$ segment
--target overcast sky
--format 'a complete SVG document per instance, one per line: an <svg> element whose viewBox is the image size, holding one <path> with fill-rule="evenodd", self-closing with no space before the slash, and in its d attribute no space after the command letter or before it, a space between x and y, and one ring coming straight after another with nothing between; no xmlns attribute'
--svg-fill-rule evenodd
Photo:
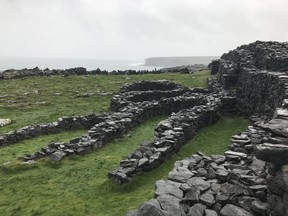
<svg viewBox="0 0 288 216"><path fill-rule="evenodd" d="M152 56L185 56L220 55L242 44L253 42L257 40L267 40L288 41L288 0L282 0L0 0L0 55L5 56L54 57L111 59L137 60Z"/></svg>

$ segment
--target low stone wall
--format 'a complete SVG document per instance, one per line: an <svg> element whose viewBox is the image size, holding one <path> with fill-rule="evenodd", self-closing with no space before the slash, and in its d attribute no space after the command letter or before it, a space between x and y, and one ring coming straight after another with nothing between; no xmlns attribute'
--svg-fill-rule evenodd
<svg viewBox="0 0 288 216"><path fill-rule="evenodd" d="M93 150L101 147L113 139L121 137L134 127L152 117L162 115L168 115L173 112L177 112L183 109L204 105L214 107L213 103L218 95L207 95L207 91L203 90L184 90L185 93L181 95L172 97L169 94L170 90L162 91L161 96L167 95L170 97L164 97L159 100L152 100L149 98L140 102L134 102L127 99L126 96L129 95L128 89L123 93L117 96L118 100L112 99L111 106L115 111L114 113L108 114L102 118L101 122L99 122L91 127L85 135L66 143L52 143L33 154L25 156L21 158L26 161L30 160L34 160L45 157L49 157L53 160L61 160L66 156L78 154L85 154L90 152ZM179 88L179 85L165 81L154 81L153 84L156 89L158 84L160 89L163 89L163 83L166 85L173 85ZM132 89L137 89L135 86L139 86L144 85L142 81L141 84L137 83L130 86L135 85ZM207 114L209 116L209 108L202 108ZM146 91L140 91L139 93L140 97ZM154 91L155 95L159 93L159 91ZM152 98L157 97L152 95L151 95ZM149 81L148 86L152 83ZM147 94L151 94L149 90ZM204 93L197 93L199 92L206 92ZM203 119L205 116L200 117Z"/></svg>
<svg viewBox="0 0 288 216"><path fill-rule="evenodd" d="M20 70L11 69L0 72L0 80L4 80L22 78L26 77L41 76L51 76L55 75L66 76L91 75L131 75L150 74L173 73L192 73L201 70L209 69L203 65L199 65L194 65L184 66L180 69L174 68L168 68L164 70L127 70L114 70L109 72L106 70L101 70L98 68L95 70L90 70L90 71L85 68L81 67L72 68L63 70L61 69L51 69L45 68L47 69L42 70L37 67L32 69L25 68Z"/></svg>
<svg viewBox="0 0 288 216"><path fill-rule="evenodd" d="M113 178L114 181L120 184L130 181L134 175L138 175L144 172L153 170L163 163L163 161L179 151L183 144L193 137L200 128L210 125L218 121L220 108L220 100L221 99L206 95L207 103L201 106L195 106L189 109L183 109L179 112L174 114L166 120L159 123L155 129L154 135L154 140L143 144L133 153L126 159L120 162L120 167L109 173L109 177Z"/></svg>
<svg viewBox="0 0 288 216"><path fill-rule="evenodd" d="M184 87L180 85L175 83L164 80L161 81L143 81L137 82L130 84L126 84L121 87L119 91L120 93L124 93L134 91L150 91L154 90L161 91L167 91L172 90L181 89Z"/></svg>
<svg viewBox="0 0 288 216"><path fill-rule="evenodd" d="M42 124L36 124L27 126L7 133L0 134L0 147L8 145L27 139L42 135L58 133L65 131L80 129L88 129L97 123L101 122L105 119L105 115L100 115L92 113L86 116L64 117L60 118L57 122Z"/></svg>
<svg viewBox="0 0 288 216"><path fill-rule="evenodd" d="M236 135L232 137L230 145L233 150L226 151L224 155L215 155L207 156L199 152L188 158L176 162L173 169L169 174L167 180L160 180L156 182L154 198L144 203L136 210L130 211L127 215L132 216L165 215L184 215L215 216L219 215L224 216L233 216L231 215L244 216L260 215L266 216L268 207L267 202L267 193L265 163L255 158L251 150L251 145L258 145L268 134L259 128L250 126L248 130ZM242 146L239 149L235 148L235 144ZM246 153L243 153L243 148Z"/></svg>

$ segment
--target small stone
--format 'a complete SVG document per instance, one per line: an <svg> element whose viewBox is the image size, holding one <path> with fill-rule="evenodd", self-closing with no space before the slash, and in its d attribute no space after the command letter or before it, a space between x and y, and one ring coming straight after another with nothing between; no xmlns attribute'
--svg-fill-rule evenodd
<svg viewBox="0 0 288 216"><path fill-rule="evenodd" d="M207 209L205 211L205 216L218 216L217 212L213 210Z"/></svg>
<svg viewBox="0 0 288 216"><path fill-rule="evenodd" d="M0 119L0 127L1 127L11 124L12 120L11 122L11 119Z"/></svg>
<svg viewBox="0 0 288 216"><path fill-rule="evenodd" d="M222 209L221 208L220 215L225 216L254 216L251 213L235 205L229 204L225 205Z"/></svg>
<svg viewBox="0 0 288 216"><path fill-rule="evenodd" d="M149 159L145 157L146 158L141 158L138 163L138 166L141 167L149 163Z"/></svg>
<svg viewBox="0 0 288 216"><path fill-rule="evenodd" d="M151 215L164 216L166 215L164 211L161 208L159 203L156 199L152 199L142 204L139 209L138 212L137 216L146 216Z"/></svg>
<svg viewBox="0 0 288 216"><path fill-rule="evenodd" d="M187 184L200 190L200 191L204 191L210 188L210 183L202 179L204 178L201 177L193 177L187 180Z"/></svg>
<svg viewBox="0 0 288 216"><path fill-rule="evenodd" d="M190 209L187 215L188 216L204 216L204 212L206 208L206 206L199 203L194 205L190 208Z"/></svg>
<svg viewBox="0 0 288 216"><path fill-rule="evenodd" d="M200 196L200 201L202 202L209 207L211 207L215 202L214 196L208 193L204 193L204 194Z"/></svg>
<svg viewBox="0 0 288 216"><path fill-rule="evenodd" d="M199 201L200 190L196 188L192 187L189 189L188 189L187 193L186 193L184 198L182 200L186 201L190 201L193 205L194 204Z"/></svg>
<svg viewBox="0 0 288 216"><path fill-rule="evenodd" d="M260 214L261 215L266 215L268 207L267 203L264 203L258 200L256 200L252 202L252 210L256 213Z"/></svg>
<svg viewBox="0 0 288 216"><path fill-rule="evenodd" d="M169 180L158 180L156 183L155 195L156 194L158 196L162 195L167 194L175 196L179 198L182 198L183 196L183 192L180 188L181 183L177 183Z"/></svg>
<svg viewBox="0 0 288 216"><path fill-rule="evenodd" d="M67 154L63 151L59 150L55 152L49 156L51 160L55 161L59 161L63 159L66 155Z"/></svg>

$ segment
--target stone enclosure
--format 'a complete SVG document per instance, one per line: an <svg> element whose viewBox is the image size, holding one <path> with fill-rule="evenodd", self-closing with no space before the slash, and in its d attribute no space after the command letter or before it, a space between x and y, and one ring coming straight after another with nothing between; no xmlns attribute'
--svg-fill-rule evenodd
<svg viewBox="0 0 288 216"><path fill-rule="evenodd" d="M171 116L157 124L154 133L154 139L141 144L136 150L121 161L118 168L109 172L108 176L117 183L122 184L131 181L133 177L156 168L173 154L177 153L183 144L194 136L200 128L216 123L221 113L236 115L240 114L250 118L251 124L247 130L233 136L224 155L215 155L207 156L200 152L195 153L188 158L176 162L167 179L157 181L155 187L155 194L154 198L144 203L137 209L129 212L130 216L158 215L229 216L283 216L288 215L288 85L288 43L256 41L250 44L241 46L234 50L222 55L221 59L213 61L209 66L214 76L209 80L209 89L185 88L180 85L166 81L144 81L123 86L117 95L112 96L110 107L113 112L101 115L91 114L86 116L64 117L53 123L37 125L31 125L0 136L0 146L9 145L22 140L43 134L54 133L81 128L87 129L87 133L66 143L51 143L32 154L23 156L22 161L32 161L45 157L57 162L70 155L84 155L103 146L113 139L121 137L134 127L152 117L165 114Z"/></svg>
<svg viewBox="0 0 288 216"><path fill-rule="evenodd" d="M186 159L176 162L173 169L169 174L167 180L156 181L154 198L144 203L137 210L131 211L127 215L162 215L229 216L233 215L240 216L260 215L267 216L288 216L288 171L287 167L288 157L288 132L287 128L288 118L288 90L288 43L257 41L251 44L241 46L224 55L218 60L213 61L210 65L211 71L215 76L209 80L209 89L213 92L218 92L222 101L222 110L230 110L234 104L234 112L250 117L252 124L247 130L232 137L228 149L224 155L215 155L207 156L199 152ZM231 106L227 109L227 104Z"/></svg>

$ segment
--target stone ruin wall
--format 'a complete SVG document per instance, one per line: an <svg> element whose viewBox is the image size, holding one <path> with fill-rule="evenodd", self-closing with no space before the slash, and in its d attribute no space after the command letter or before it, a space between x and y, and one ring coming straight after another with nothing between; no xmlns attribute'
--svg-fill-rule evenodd
<svg viewBox="0 0 288 216"><path fill-rule="evenodd" d="M238 113L243 114L250 118L253 123L247 130L232 137L228 149L224 155L215 155L207 156L201 153L197 153L186 159L176 162L173 169L169 174L167 180L156 181L154 198L142 204L139 209L128 212L128 216L155 215L170 215L229 216L233 215L240 216L284 216L288 215L288 110L288 75L288 43L266 42L257 41L251 44L242 46L222 56L220 60L216 60L210 65L211 73L215 75L210 81L209 89L220 94L223 102L223 96L229 99L229 103L235 104Z"/></svg>
<svg viewBox="0 0 288 216"><path fill-rule="evenodd" d="M194 135L199 128L217 121L220 111L227 110L249 116L254 123L245 131L232 137L227 152L223 155L217 155L207 156L201 153L197 153L186 159L175 163L174 169L169 173L168 180L161 180L156 183L155 197L141 205L137 210L129 212L128 215L190 215L209 216L220 215L224 216L237 215L241 216L260 215L282 216L288 214L288 112L288 43L258 41L251 44L242 46L222 56L220 60L215 61L210 65L212 74L216 76L210 80L210 91L197 89L186 89L176 85L166 83L169 87L159 83L158 88L151 88L151 83L145 82L123 87L118 95L114 96L110 103L114 113L98 116L62 119L55 123L41 126L33 126L2 135L0 141L4 145L41 134L48 128L55 132L74 128L89 128L88 133L67 143L52 143L31 155L27 155L21 159L28 161L46 157L57 161L69 155L90 153L93 149L101 147L110 140L121 136L140 123L156 115L176 113L156 126L154 140L143 144L137 150L122 161L117 169L110 172L109 176L119 183L130 181L132 177L157 167L173 153L177 152L183 143Z"/></svg>

